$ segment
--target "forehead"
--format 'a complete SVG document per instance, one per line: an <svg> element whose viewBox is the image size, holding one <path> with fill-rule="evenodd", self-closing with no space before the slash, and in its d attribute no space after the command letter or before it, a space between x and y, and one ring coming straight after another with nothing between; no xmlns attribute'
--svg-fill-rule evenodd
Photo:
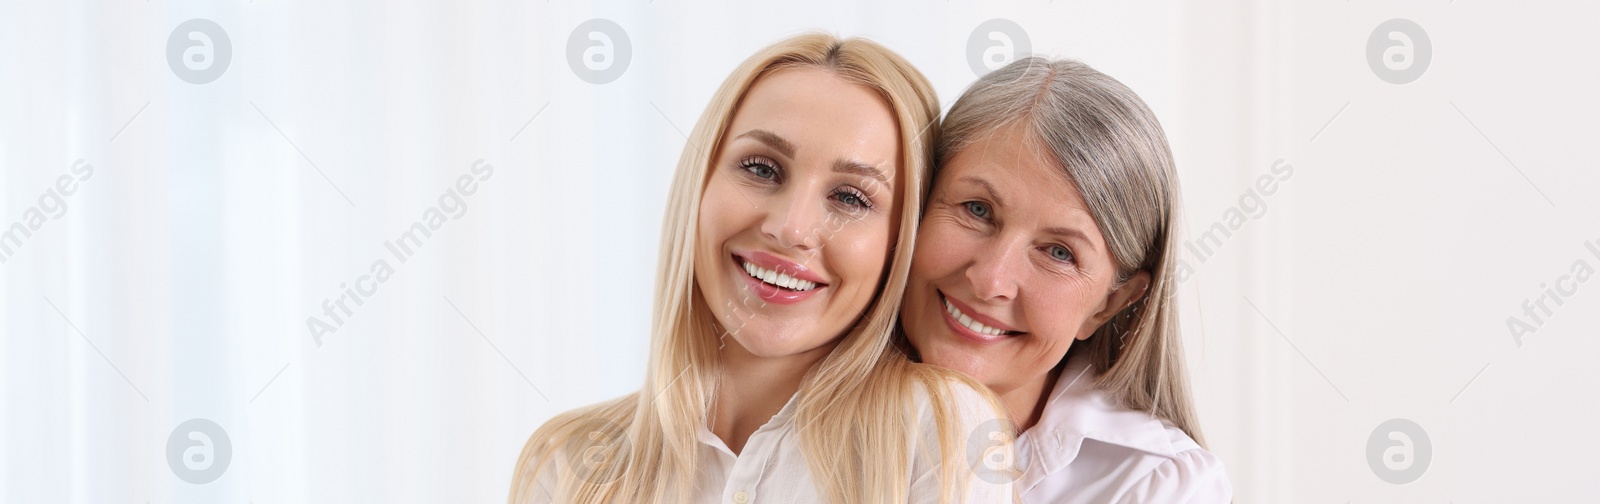
<svg viewBox="0 0 1600 504"><path fill-rule="evenodd" d="M1018 124L1004 127L983 135L962 148L946 161L936 182L941 189L964 190L993 189L998 197L1011 212L1012 220L1026 216L1049 226L1071 226L1095 231L1090 237L1097 237L1099 232L1079 187L1041 139L1026 126Z"/></svg>
<svg viewBox="0 0 1600 504"><path fill-rule="evenodd" d="M848 156L873 164L894 164L898 157L899 131L890 105L873 89L847 80L831 70L817 67L788 67L769 71L756 80L741 101L724 136L725 141L756 128L771 131L796 145L797 158L809 155L832 157Z"/></svg>
<svg viewBox="0 0 1600 504"><path fill-rule="evenodd" d="M996 179L989 182L1015 189L1035 188L1039 190L1021 191L1026 195L1036 195L1047 201L1060 200L1065 203L1081 203L1073 206L1086 208L1077 184L1044 142L1029 126L1019 121L981 134L953 154L941 167L941 173L968 175L981 174Z"/></svg>

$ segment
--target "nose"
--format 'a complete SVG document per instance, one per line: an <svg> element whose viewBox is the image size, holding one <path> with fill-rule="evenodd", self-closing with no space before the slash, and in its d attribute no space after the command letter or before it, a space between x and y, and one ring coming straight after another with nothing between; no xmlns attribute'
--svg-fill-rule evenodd
<svg viewBox="0 0 1600 504"><path fill-rule="evenodd" d="M785 196L768 199L766 204L772 205L760 230L781 247L807 251L811 251L821 247L821 238L820 234L826 210L820 202L801 196L804 192L792 187Z"/></svg>
<svg viewBox="0 0 1600 504"><path fill-rule="evenodd" d="M973 294L983 301L994 302L1008 302L1016 298L1021 274L1026 265L1026 246L1018 240L1008 240L1001 237L994 237L984 246L977 249L973 261L966 270L966 276L972 288Z"/></svg>

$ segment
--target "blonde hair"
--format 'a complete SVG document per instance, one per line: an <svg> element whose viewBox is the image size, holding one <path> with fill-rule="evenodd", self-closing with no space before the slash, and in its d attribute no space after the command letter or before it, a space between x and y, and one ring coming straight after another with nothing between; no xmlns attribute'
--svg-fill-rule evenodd
<svg viewBox="0 0 1600 504"><path fill-rule="evenodd" d="M696 431L706 424L719 379L720 361L715 320L694 281L694 248L699 205L717 151L742 97L759 78L773 70L792 67L823 68L848 81L876 90L892 109L900 130L902 209L898 218L898 233L883 284L859 321L803 379L795 400L802 450L820 495L833 502L905 502L908 496L913 444L906 432L920 423L911 398L919 385L927 392L938 434L944 496L958 492L949 485L965 483L971 466L956 462L961 441L950 422L957 414L948 388L959 382L984 391L976 382L948 370L912 363L890 343L909 270L918 219L927 190L940 104L926 78L898 55L871 41L812 34L783 40L746 59L721 85L692 131L677 168L665 214L661 239L649 365L641 392L556 416L532 434L517 463L509 502L523 502L545 492L563 502L656 502L686 499L699 466ZM629 446L602 463L559 474L554 489L535 488L541 468L561 451L590 448L606 443Z"/></svg>
<svg viewBox="0 0 1600 504"><path fill-rule="evenodd" d="M1066 357L1086 353L1099 377L1096 384L1125 406L1167 420L1204 446L1188 387L1174 297L1177 284L1179 184L1172 155L1159 121L1147 106L1129 87L1081 62L1028 57L986 74L964 92L942 122L943 134L935 158L941 163L953 158L959 151L1006 127L1023 125L1047 151L1042 158L1054 160L1080 191L1117 265L1116 288L1140 270L1151 275L1149 291L1101 325L1086 341L1072 345Z"/></svg>

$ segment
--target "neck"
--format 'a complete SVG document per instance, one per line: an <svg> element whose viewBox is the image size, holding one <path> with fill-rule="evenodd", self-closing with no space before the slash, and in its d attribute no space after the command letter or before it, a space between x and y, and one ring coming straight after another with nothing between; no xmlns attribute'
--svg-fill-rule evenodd
<svg viewBox="0 0 1600 504"><path fill-rule="evenodd" d="M730 338L722 351L723 370L710 419L710 430L736 454L740 453L751 435L780 411L798 390L804 376L811 369L837 345L837 340L799 354L776 357L763 357L752 354Z"/></svg>
<svg viewBox="0 0 1600 504"><path fill-rule="evenodd" d="M1038 423L1041 417L1049 395L1062 372L1062 366L1057 366L1042 376L1013 389L997 393L1010 418L1016 425L1018 435L1026 431Z"/></svg>

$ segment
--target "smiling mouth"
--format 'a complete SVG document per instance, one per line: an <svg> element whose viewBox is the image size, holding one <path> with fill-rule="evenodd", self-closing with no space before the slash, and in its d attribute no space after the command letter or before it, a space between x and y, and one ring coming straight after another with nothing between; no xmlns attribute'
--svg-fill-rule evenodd
<svg viewBox="0 0 1600 504"><path fill-rule="evenodd" d="M735 255L734 261L751 277L774 288L790 292L807 292L826 285L785 275L776 271L759 267Z"/></svg>
<svg viewBox="0 0 1600 504"><path fill-rule="evenodd" d="M1004 336L1012 336L1024 334L1022 331L1011 331L1003 330L983 324L962 311L949 301L947 297L940 292L939 297L945 311L958 323L967 329L982 335L995 337Z"/></svg>

